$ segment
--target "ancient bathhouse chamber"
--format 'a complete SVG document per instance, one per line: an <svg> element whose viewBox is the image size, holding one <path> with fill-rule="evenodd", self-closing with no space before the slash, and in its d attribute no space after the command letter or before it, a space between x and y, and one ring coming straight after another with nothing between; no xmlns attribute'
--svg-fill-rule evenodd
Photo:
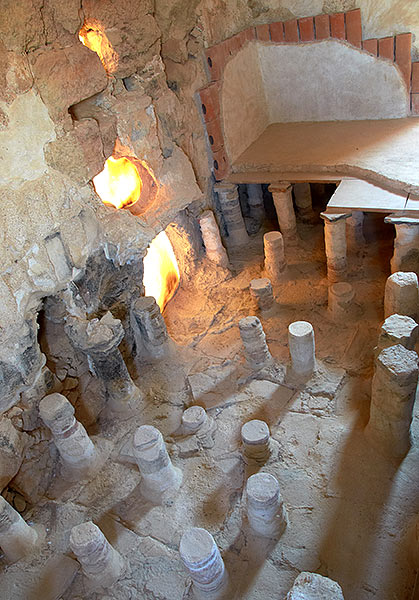
<svg viewBox="0 0 419 600"><path fill-rule="evenodd" d="M419 308L419 9L401 0L267 1L67 0L4 0L0 22L0 178L1 194L0 411L0 600L268 600L413 600L419 598L419 414L417 405Z"/></svg>

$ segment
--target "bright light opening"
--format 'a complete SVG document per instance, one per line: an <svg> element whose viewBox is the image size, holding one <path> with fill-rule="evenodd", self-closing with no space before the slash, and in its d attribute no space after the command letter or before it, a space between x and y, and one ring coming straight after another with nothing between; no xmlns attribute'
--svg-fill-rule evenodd
<svg viewBox="0 0 419 600"><path fill-rule="evenodd" d="M163 231L154 238L150 245L146 255L143 260L144 268L143 282L146 296L153 296L162 311L177 289L179 283L180 275L174 251L169 239L164 231Z"/></svg>
<svg viewBox="0 0 419 600"><path fill-rule="evenodd" d="M119 158L109 157L105 163L103 171L93 178L93 182L96 192L104 203L119 208L132 205L140 198L142 187L142 180L135 165L126 157Z"/></svg>
<svg viewBox="0 0 419 600"><path fill-rule="evenodd" d="M96 21L92 22L85 22L79 33L79 38L82 43L91 50L97 53L107 73L109 74L113 73L117 70L119 57L113 48L104 31L104 27L99 22Z"/></svg>

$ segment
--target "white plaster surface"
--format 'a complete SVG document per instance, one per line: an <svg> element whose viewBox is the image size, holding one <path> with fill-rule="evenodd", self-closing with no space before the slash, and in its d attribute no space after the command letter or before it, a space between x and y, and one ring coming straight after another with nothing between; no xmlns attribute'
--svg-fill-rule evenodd
<svg viewBox="0 0 419 600"><path fill-rule="evenodd" d="M359 210L367 212L371 211L376 212L391 212L405 209L407 201L407 193L395 194L384 189L361 180L344 180L339 185L328 204L328 209L349 210Z"/></svg>
<svg viewBox="0 0 419 600"><path fill-rule="evenodd" d="M258 52L270 123L283 122L373 119L404 117L408 115L408 99L404 83L396 66L388 61L380 60L347 44L337 40L327 40L308 44L277 45L258 43Z"/></svg>
<svg viewBox="0 0 419 600"><path fill-rule="evenodd" d="M43 151L43 147L46 143L55 139L54 125L42 100L33 90L17 97L11 105L1 102L0 107L7 115L9 120L8 127L0 133L0 186L9 185L15 189L21 185L24 181L37 179L45 173L47 169Z"/></svg>
<svg viewBox="0 0 419 600"><path fill-rule="evenodd" d="M269 122L262 77L260 69L258 52L256 44L251 43L246 45L226 66L224 72L224 82L221 93L221 107L226 147L229 157L234 160L261 134Z"/></svg>

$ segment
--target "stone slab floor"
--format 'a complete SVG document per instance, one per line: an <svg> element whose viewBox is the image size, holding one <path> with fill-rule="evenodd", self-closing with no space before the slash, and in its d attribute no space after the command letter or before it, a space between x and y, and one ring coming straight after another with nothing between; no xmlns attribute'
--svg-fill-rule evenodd
<svg viewBox="0 0 419 600"><path fill-rule="evenodd" d="M363 430L367 420L373 363L373 351L383 317L383 295L392 248L391 232L371 215L366 220L367 245L350 251L348 279L356 289L355 313L342 324L331 323L327 311L327 287L322 225L299 225L301 244L287 250L288 269L283 283L276 289L277 305L273 315L261 318L273 356L281 368L267 370L256 375L246 369L237 324L241 317L256 313L248 289L249 281L262 273L262 232L253 237L245 251L230 253L234 274L229 280L205 261L198 270L193 289L180 289L164 313L173 342L170 356L161 363L133 365L146 399L142 412L125 422L104 416L90 433L111 455L102 470L90 483L67 487L56 484L41 503L23 516L31 521L45 524L48 541L38 555L2 570L0 600L49 600L65 589L63 600L169 600L191 598L190 582L177 555L181 532L192 525L206 528L215 536L230 575L229 599L258 600L283 599L300 570L316 571L339 582L346 600L410 600L419 598L415 571L409 559L409 532L419 506L419 410L413 427L416 444L402 462L389 461L364 441ZM180 494L168 506L152 506L144 501L138 491L140 476L130 456L129 445L134 429L141 424L153 424L163 432L174 464L182 469L184 481ZM95 521L126 559L126 574L112 589L98 593L90 590L69 553L68 540L71 527L89 518ZM258 539L249 532L243 512L245 480L259 468L272 473L279 481L290 521L280 541ZM287 325L295 320L308 320L314 325L319 373L300 388L283 377L288 360ZM240 430L243 423L255 417L267 421L273 437L271 459L262 467L246 464L241 453ZM203 435L186 438L178 435L181 413L191 401L206 407L215 425Z"/></svg>

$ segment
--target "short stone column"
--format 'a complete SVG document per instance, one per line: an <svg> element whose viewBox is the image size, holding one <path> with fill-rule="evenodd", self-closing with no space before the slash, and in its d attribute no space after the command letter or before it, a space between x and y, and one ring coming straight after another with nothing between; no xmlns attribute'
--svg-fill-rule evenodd
<svg viewBox="0 0 419 600"><path fill-rule="evenodd" d="M264 241L264 258L265 256L264 266L267 276L272 283L274 285L278 284L286 267L284 251L284 243L282 234L277 231L272 231L265 234L263 239Z"/></svg>
<svg viewBox="0 0 419 600"><path fill-rule="evenodd" d="M408 316L395 314L388 316L382 325L377 346L378 353L385 348L399 344L409 350L413 350L418 339L419 331L419 327L418 323Z"/></svg>
<svg viewBox="0 0 419 600"><path fill-rule="evenodd" d="M206 210L198 219L208 259L218 265L224 268L229 268L229 261L227 253L222 243L222 242L218 226L212 211Z"/></svg>
<svg viewBox="0 0 419 600"><path fill-rule="evenodd" d="M144 354L154 359L159 359L165 356L168 350L168 340L169 338L165 322L155 298L150 296L137 298L131 305L130 316L130 321L136 345L137 354L141 354L144 350Z"/></svg>
<svg viewBox="0 0 419 600"><path fill-rule="evenodd" d="M400 271L393 274L387 279L385 287L384 306L384 312L385 318L393 314L405 315L417 320L419 312L419 295L418 278L415 272L402 272Z"/></svg>
<svg viewBox="0 0 419 600"><path fill-rule="evenodd" d="M181 538L179 550L182 561L192 579L195 593L201 598L209 597L213 600L223 596L227 582L227 575L222 557L212 535L206 530L201 528L193 527L185 532Z"/></svg>
<svg viewBox="0 0 419 600"><path fill-rule="evenodd" d="M301 220L305 222L313 222L315 218L315 214L312 207L312 200L310 184L306 182L302 182L300 183L295 183L293 187L295 203L297 210L298 215Z"/></svg>
<svg viewBox="0 0 419 600"><path fill-rule="evenodd" d="M351 216L347 218L346 225L346 230L347 240L348 244L352 250L356 251L360 247L361 247L365 244L365 240L363 231L364 213L361 211L352 211Z"/></svg>
<svg viewBox="0 0 419 600"><path fill-rule="evenodd" d="M327 261L327 275L330 283L334 283L345 278L347 265L346 223L346 219L350 217L350 214L343 214L321 213L324 223L325 248Z"/></svg>
<svg viewBox="0 0 419 600"><path fill-rule="evenodd" d="M280 183L271 184L268 189L272 194L274 204L278 220L280 230L286 242L291 242L297 240L297 232L296 221L292 197L292 185L288 182L278 182Z"/></svg>
<svg viewBox="0 0 419 600"><path fill-rule="evenodd" d="M77 421L74 416L75 410L71 403L62 395L58 393L54 393L47 396L42 399L39 405L39 412L42 420L52 433L54 443L57 448L64 467L64 476L67 474L76 478L92 472L97 464L97 454L94 446L82 424Z"/></svg>
<svg viewBox="0 0 419 600"><path fill-rule="evenodd" d="M419 219L399 216L395 215L390 215L384 219L386 223L393 224L395 228L396 234L394 245L394 253L391 262L391 272L394 273L398 271L416 271L419 267Z"/></svg>
<svg viewBox="0 0 419 600"><path fill-rule="evenodd" d="M11 563L18 561L35 550L38 542L38 534L36 530L28 525L17 511L5 500L3 496L0 496L0 545L4 553L6 560Z"/></svg>
<svg viewBox="0 0 419 600"><path fill-rule="evenodd" d="M365 431L367 438L384 453L394 457L401 458L408 452L411 444L410 429L418 379L418 356L414 351L408 350L399 344L382 350L376 360L376 366L372 384L372 390L370 410L370 418Z"/></svg>
<svg viewBox="0 0 419 600"><path fill-rule="evenodd" d="M301 572L296 578L292 587L287 595L286 600L312 600L316 599L321 600L344 600L344 598L342 590L338 583L326 577L316 574L308 572Z"/></svg>
<svg viewBox="0 0 419 600"><path fill-rule="evenodd" d="M288 339L292 370L297 376L308 376L312 374L316 366L315 355L315 343L313 326L309 322L303 321L298 321L290 324L288 328Z"/></svg>
<svg viewBox="0 0 419 600"><path fill-rule="evenodd" d="M181 419L183 431L188 434L193 434L199 431L203 427L205 426L208 420L208 416L204 408L200 406L191 406L183 412Z"/></svg>
<svg viewBox="0 0 419 600"><path fill-rule="evenodd" d="M348 282L339 282L329 286L328 291L328 309L330 317L335 321L341 321L349 316L350 312L353 307L355 293L353 287Z"/></svg>
<svg viewBox="0 0 419 600"><path fill-rule="evenodd" d="M70 547L80 564L83 572L94 589L107 589L114 585L123 574L124 570L124 562L121 556L108 541L100 529L92 521L88 521L72 528L70 535Z"/></svg>
<svg viewBox="0 0 419 600"><path fill-rule="evenodd" d="M159 504L173 497L178 491L182 483L182 473L180 469L174 467L169 457L163 437L160 431L152 426L144 425L137 428L134 435L133 446L134 456L142 477L140 488L142 495L148 500L154 503Z"/></svg>
<svg viewBox="0 0 419 600"><path fill-rule="evenodd" d="M260 472L251 476L247 481L246 487L247 503L247 515L249 524L251 528L257 535L276 538L280 537L284 531L287 525L287 517L283 501L280 492L280 487L276 478L270 474L264 472Z"/></svg>
<svg viewBox="0 0 419 600"><path fill-rule="evenodd" d="M251 369L259 370L267 366L272 363L272 357L266 342L266 337L260 320L255 316L250 316L244 318L239 321L239 325L240 335L243 343L246 360Z"/></svg>
<svg viewBox="0 0 419 600"><path fill-rule="evenodd" d="M241 436L243 447L245 457L258 463L263 464L268 460L271 453L270 433L268 425L263 421L255 419L244 424L241 429Z"/></svg>
<svg viewBox="0 0 419 600"><path fill-rule="evenodd" d="M228 235L228 244L232 246L240 246L246 244L249 240L240 206L237 185L233 184L219 183L215 183L213 189L217 192L221 209L224 219Z"/></svg>
<svg viewBox="0 0 419 600"><path fill-rule="evenodd" d="M111 313L107 312L101 319L94 319L88 321L72 317L67 318L66 332L73 344L87 355L92 372L103 382L105 387L106 399L111 410L121 414L127 414L133 411L141 397L141 393L132 380L118 347L124 336L124 332L121 321L114 319Z"/></svg>
<svg viewBox="0 0 419 600"><path fill-rule="evenodd" d="M273 308L274 304L273 289L270 280L267 278L259 278L251 280L250 285L250 292L252 297L256 303L258 308L262 312L267 312Z"/></svg>

